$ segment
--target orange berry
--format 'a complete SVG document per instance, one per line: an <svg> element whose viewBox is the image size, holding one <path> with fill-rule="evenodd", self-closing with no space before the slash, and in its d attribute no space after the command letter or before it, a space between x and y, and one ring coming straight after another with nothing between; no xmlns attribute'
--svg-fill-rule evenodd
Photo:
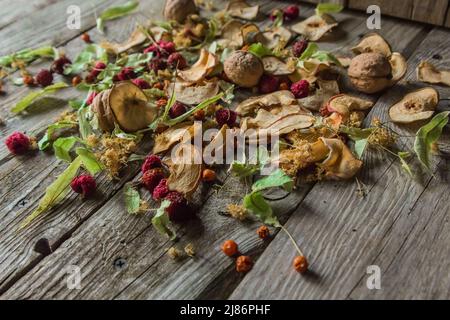
<svg viewBox="0 0 450 320"><path fill-rule="evenodd" d="M226 255L230 257L236 255L238 252L238 246L236 242L232 240L228 240L224 242L222 246L222 250L225 254Z"/></svg>
<svg viewBox="0 0 450 320"><path fill-rule="evenodd" d="M33 76L27 75L23 77L23 81L25 85L30 86L34 85L35 81L34 83L34 78L32 77Z"/></svg>
<svg viewBox="0 0 450 320"><path fill-rule="evenodd" d="M88 33L83 33L81 36L81 38L84 42L89 43L91 43L91 41L90 37Z"/></svg>
<svg viewBox="0 0 450 320"><path fill-rule="evenodd" d="M306 257L302 256L296 256L293 262L293 265L296 271L303 274L304 273L308 270L308 263Z"/></svg>
<svg viewBox="0 0 450 320"><path fill-rule="evenodd" d="M165 107L167 103L167 99L163 98L160 98L156 103L158 108L163 108Z"/></svg>
<svg viewBox="0 0 450 320"><path fill-rule="evenodd" d="M197 111L194 114L194 119L200 121L204 120L205 116L205 111L202 109Z"/></svg>
<svg viewBox="0 0 450 320"><path fill-rule="evenodd" d="M213 170L209 169L204 169L202 173L202 177L203 181L210 182L215 181L216 179L216 174Z"/></svg>
<svg viewBox="0 0 450 320"><path fill-rule="evenodd" d="M74 76L72 79L72 84L74 87L81 83L82 79L80 76Z"/></svg>
<svg viewBox="0 0 450 320"><path fill-rule="evenodd" d="M270 231L268 227L266 226L262 226L258 228L257 233L260 238L264 240L268 239L270 236Z"/></svg>
<svg viewBox="0 0 450 320"><path fill-rule="evenodd" d="M282 82L281 84L280 82L279 89L282 90L289 90L289 86L286 82Z"/></svg>
<svg viewBox="0 0 450 320"><path fill-rule="evenodd" d="M245 273L251 270L253 263L252 259L248 256L239 256L236 261L236 269L238 272Z"/></svg>
<svg viewBox="0 0 450 320"><path fill-rule="evenodd" d="M162 90L163 88L163 84L159 82L157 82L153 85L153 89L154 88Z"/></svg>

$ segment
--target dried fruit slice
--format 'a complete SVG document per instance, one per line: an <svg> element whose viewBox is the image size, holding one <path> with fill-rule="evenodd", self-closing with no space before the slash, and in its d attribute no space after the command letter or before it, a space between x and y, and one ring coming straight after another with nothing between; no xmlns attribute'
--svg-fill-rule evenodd
<svg viewBox="0 0 450 320"><path fill-rule="evenodd" d="M153 148L153 154L157 154L162 153L170 149L174 145L179 142L188 139L193 136L194 130L194 126L189 122L183 122L171 127L160 134L156 135Z"/></svg>
<svg viewBox="0 0 450 320"><path fill-rule="evenodd" d="M321 138L321 140L329 150L328 157L320 165L325 171L325 176L330 179L349 179L355 176L362 166L362 161L356 159L348 147L339 139L331 139Z"/></svg>
<svg viewBox="0 0 450 320"><path fill-rule="evenodd" d="M279 48L279 49L283 49L288 42L289 42L292 37L292 32L287 29L281 26L282 27L276 27L262 33L263 39L262 44L266 47L270 49ZM282 48L279 44L283 44Z"/></svg>
<svg viewBox="0 0 450 320"><path fill-rule="evenodd" d="M235 48L233 49L239 48L243 46L244 40L241 30L244 25L243 23L237 20L230 20L223 26L222 31L222 39L218 40L218 43L224 47L231 48Z"/></svg>
<svg viewBox="0 0 450 320"><path fill-rule="evenodd" d="M177 101L182 103L190 105L196 105L204 101L217 95L220 89L218 80L215 78L210 81L205 81L204 83L200 83L192 85L187 82L177 82L171 85L168 90L172 92L173 88Z"/></svg>
<svg viewBox="0 0 450 320"><path fill-rule="evenodd" d="M347 116L353 111L363 111L372 108L374 104L372 101L366 100L360 98L345 94L341 94L333 97L328 101L327 106L328 111L332 113L336 112L342 115Z"/></svg>
<svg viewBox="0 0 450 320"><path fill-rule="evenodd" d="M199 58L197 62L188 69L178 72L178 76L187 82L194 83L199 81L205 78L211 71L215 69L219 62L219 59L215 55L208 51L202 48Z"/></svg>
<svg viewBox="0 0 450 320"><path fill-rule="evenodd" d="M392 52L391 48L389 44L383 37L376 33L369 33L364 37L356 47L352 48L352 50L355 54L370 53L378 53L382 54L387 57L391 56Z"/></svg>
<svg viewBox="0 0 450 320"><path fill-rule="evenodd" d="M254 6L250 6L249 4L242 0L231 0L226 8L226 12L233 17L242 18L240 19L248 20L252 20L256 18L258 14L259 10L259 6L258 5Z"/></svg>
<svg viewBox="0 0 450 320"><path fill-rule="evenodd" d="M300 104L309 110L316 111L318 112L325 105L328 100L334 96L338 95L340 92L338 82L333 80L330 81L318 80L317 83L319 87L314 94L307 97L299 100Z"/></svg>
<svg viewBox="0 0 450 320"><path fill-rule="evenodd" d="M419 81L435 84L442 84L450 86L450 71L443 71L439 70L432 64L426 61L422 61L419 65L417 69L417 76Z"/></svg>
<svg viewBox="0 0 450 320"><path fill-rule="evenodd" d="M130 36L128 40L122 43L113 43L106 41L102 41L101 46L106 50L115 54L120 54L140 44L141 44L147 40L147 36L140 30L142 29L136 28Z"/></svg>
<svg viewBox="0 0 450 320"><path fill-rule="evenodd" d="M307 38L312 41L316 41L320 40L323 36L337 26L338 24L335 19L331 16L327 14L317 15L312 16L305 20L292 26L291 29L295 32L303 35Z"/></svg>
<svg viewBox="0 0 450 320"><path fill-rule="evenodd" d="M407 71L407 63L405 58L399 53L393 53L389 58L389 62L391 66L392 71L391 76L393 82L395 83L401 80L405 75Z"/></svg>
<svg viewBox="0 0 450 320"><path fill-rule="evenodd" d="M255 113L261 108L268 109L278 106L284 106L288 105L297 104L297 100L291 92L287 90L279 91L265 95L260 96L252 97L240 103L236 108L236 112L242 116L244 116Z"/></svg>
<svg viewBox="0 0 450 320"><path fill-rule="evenodd" d="M285 63L279 59L275 57L271 56L267 56L267 57L262 58L262 61L265 73L277 76L289 75L296 71L295 66L291 66Z"/></svg>
<svg viewBox="0 0 450 320"><path fill-rule="evenodd" d="M259 42L263 42L265 38L264 37L261 32L258 26L252 23L248 23L241 27L241 34L243 38L244 43L247 44L251 44Z"/></svg>
<svg viewBox="0 0 450 320"><path fill-rule="evenodd" d="M399 102L390 108L389 114L393 122L406 124L428 119L432 117L437 107L439 100L439 93L433 88L429 87L412 92L408 94Z"/></svg>

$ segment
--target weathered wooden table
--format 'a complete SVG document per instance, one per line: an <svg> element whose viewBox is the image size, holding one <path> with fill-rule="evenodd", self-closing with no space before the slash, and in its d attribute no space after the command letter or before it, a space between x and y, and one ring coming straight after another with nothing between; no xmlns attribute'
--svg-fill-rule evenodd
<svg viewBox="0 0 450 320"><path fill-rule="evenodd" d="M309 258L311 272L305 276L298 275L290 265L296 252L284 233L276 234L270 242L263 242L254 234L259 222L241 223L219 214L228 203L240 201L243 188L240 182L230 177L225 177L227 187L217 192L205 190L200 201L199 220L181 228L179 247L192 242L197 250L197 257L174 262L165 252L173 244L155 231L150 222L150 216L132 216L125 212L122 199L124 182L139 178L139 168L134 164L126 169L120 181L111 182L103 175L98 179L101 194L97 199L81 201L74 193L52 212L43 215L25 230L17 231L18 225L36 206L45 189L65 167L50 154L40 153L33 156L12 157L2 142L0 149L0 291L2 299L26 298L39 299L167 299L171 298L330 299L365 299L450 298L449 158L445 156L449 149L447 129L446 136L440 146L442 151L434 166L434 176L424 175L414 181L403 172L397 159L376 151L368 153L359 179L366 185L367 195L364 199L356 195L358 187L355 182L324 182L301 187L287 198L274 204L282 222L298 241ZM95 42L105 38L95 30L95 13L123 0L96 1L50 0L16 1L0 0L0 56L23 48L49 44L57 45L73 58L84 44L78 36L87 30ZM406 79L389 92L377 97L377 104L370 113L368 121L375 116L388 122L387 108L408 90L424 85L408 81L415 80L415 67L425 58L440 66L450 67L450 30L384 17L380 33L408 58L409 67ZM61 111L69 107L57 99L47 110L35 110L27 115L17 116L9 112L10 107L27 93L28 89L5 84L6 95L0 97L0 116L6 123L0 127L2 140L16 130L40 135ZM331 38L319 44L322 48L344 54L367 32L365 14L353 11L346 11L336 15L341 24ZM139 13L107 24L107 39L119 41L126 39L137 22L161 16L162 0L142 0ZM225 239L235 239L240 245L241 251L255 258L256 262L252 271L243 276L234 272L234 262L222 254L219 248ZM81 30L71 30L66 27L66 8L75 2L81 7L82 21ZM371 264L381 268L381 290L369 290L366 284L368 278L367 269ZM68 283L73 266L80 267L82 279L80 288L69 289ZM394 126L396 130L406 136L414 134L416 128ZM313 13L314 6L302 4L301 17L305 18ZM279 1L263 1L262 9L267 12ZM442 97L450 97L450 88L436 86ZM66 98L78 96L76 90L70 89L61 94ZM49 65L44 62L32 63L31 71ZM401 142L411 148L412 139L404 137Z"/></svg>

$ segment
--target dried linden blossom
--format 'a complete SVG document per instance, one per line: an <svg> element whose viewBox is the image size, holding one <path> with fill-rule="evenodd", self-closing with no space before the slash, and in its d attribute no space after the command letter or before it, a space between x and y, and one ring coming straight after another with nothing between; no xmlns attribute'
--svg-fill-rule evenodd
<svg viewBox="0 0 450 320"><path fill-rule="evenodd" d="M230 204L228 205L227 206L227 211L230 216L240 221L241 221L245 220L248 216L248 211L242 205Z"/></svg>
<svg viewBox="0 0 450 320"><path fill-rule="evenodd" d="M182 252L178 249L174 247L170 247L167 252L170 258L174 259L172 260L176 260L182 257Z"/></svg>
<svg viewBox="0 0 450 320"><path fill-rule="evenodd" d="M113 178L118 178L120 170L127 162L129 155L135 151L136 151L137 146L135 141L116 137L114 137L106 134L101 137L96 154L97 159L104 165L109 174Z"/></svg>
<svg viewBox="0 0 450 320"><path fill-rule="evenodd" d="M195 250L195 249L192 243L188 243L184 248L184 252L190 257L194 257L196 253Z"/></svg>

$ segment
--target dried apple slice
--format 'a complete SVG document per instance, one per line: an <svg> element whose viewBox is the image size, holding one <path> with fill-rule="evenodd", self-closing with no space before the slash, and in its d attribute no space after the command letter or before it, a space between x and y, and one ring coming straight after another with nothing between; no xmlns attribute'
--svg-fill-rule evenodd
<svg viewBox="0 0 450 320"><path fill-rule="evenodd" d="M194 127L191 122L183 122L171 127L163 132L155 136L154 146L152 152L155 154L159 154L165 152L171 148L177 143L183 141L185 142L190 137L192 138L194 135Z"/></svg>
<svg viewBox="0 0 450 320"><path fill-rule="evenodd" d="M323 105L324 106L328 100L334 96L338 95L340 92L338 82L333 80L329 81L322 80L318 80L317 83L319 87L314 94L302 99L299 99L299 103L303 106L309 110L315 111L319 112Z"/></svg>
<svg viewBox="0 0 450 320"><path fill-rule="evenodd" d="M390 46L388 42L380 35L376 33L369 33L364 37L356 47L352 48L352 50L355 54L370 53L378 53L382 54L387 57L392 56L392 51Z"/></svg>
<svg viewBox="0 0 450 320"><path fill-rule="evenodd" d="M355 176L362 166L362 161L356 159L348 147L339 139L331 139L321 138L320 140L328 147L329 151L328 157L319 165L325 170L325 176L330 179L349 179Z"/></svg>
<svg viewBox="0 0 450 320"><path fill-rule="evenodd" d="M239 48L243 46L244 40L241 30L244 25L243 23L237 20L230 20L223 26L222 31L222 39L218 40L218 43L224 47L231 48L235 48L233 49Z"/></svg>
<svg viewBox="0 0 450 320"><path fill-rule="evenodd" d="M393 122L406 124L428 119L432 117L437 107L439 100L439 93L433 88L429 87L415 91L408 94L399 102L390 108L389 114Z"/></svg>
<svg viewBox="0 0 450 320"><path fill-rule="evenodd" d="M105 41L101 43L101 46L109 52L116 54L120 54L136 46L141 44L147 40L147 36L141 31L142 30L138 28L133 31L133 32L128 40L122 43L112 43Z"/></svg>
<svg viewBox="0 0 450 320"><path fill-rule="evenodd" d="M254 6L250 6L249 4L242 0L231 0L226 8L226 12L232 16L233 17L240 18L246 20L252 20L256 18L258 14L259 10L259 6L258 5Z"/></svg>
<svg viewBox="0 0 450 320"><path fill-rule="evenodd" d="M282 27L276 27L262 33L263 39L262 44L266 47L270 49L272 49L276 48L283 49L288 42L289 42L292 37L292 33L287 29L281 26ZM280 44L283 44L281 48L280 48Z"/></svg>
<svg viewBox="0 0 450 320"><path fill-rule="evenodd" d="M208 51L202 48L199 58L197 62L189 68L185 70L179 71L178 76L187 82L194 83L199 81L205 78L210 72L214 70L219 63L219 59L215 55Z"/></svg>
<svg viewBox="0 0 450 320"><path fill-rule="evenodd" d="M320 40L323 36L337 26L338 24L335 19L331 16L327 14L317 15L312 16L305 20L292 26L291 29L295 32L303 35L307 38L312 41L316 41Z"/></svg>
<svg viewBox="0 0 450 320"><path fill-rule="evenodd" d="M342 115L349 115L353 111L363 111L372 108L374 104L372 101L366 100L360 98L345 94L341 94L333 97L328 101L327 106L328 111L333 113L334 112L340 113Z"/></svg>
<svg viewBox="0 0 450 320"><path fill-rule="evenodd" d="M217 95L220 89L218 80L215 78L210 81L206 81L203 83L199 83L191 86L191 83L183 82L177 82L173 84L169 87L169 92L174 91L177 101L190 105L195 105L199 104L204 101Z"/></svg>
<svg viewBox="0 0 450 320"><path fill-rule="evenodd" d="M255 113L261 108L268 109L272 107L279 106L283 106L290 105L298 103L294 96L290 91L286 90L282 90L276 92L260 96L252 97L242 102L237 106L236 111L239 115L244 116Z"/></svg>
<svg viewBox="0 0 450 320"><path fill-rule="evenodd" d="M391 71L392 81L395 83L401 80L405 75L407 71L407 63L405 58L399 53L394 52L389 58L389 62L391 65L392 73Z"/></svg>
<svg viewBox="0 0 450 320"><path fill-rule="evenodd" d="M271 56L267 56L267 57L262 58L262 61L265 73L277 76L289 75L296 71L295 66L290 66L279 59L275 57Z"/></svg>
<svg viewBox="0 0 450 320"><path fill-rule="evenodd" d="M422 61L419 65L417 69L417 76L420 81L429 83L434 84L442 84L450 86L450 71L443 70L443 71L439 70L432 64L426 61Z"/></svg>

